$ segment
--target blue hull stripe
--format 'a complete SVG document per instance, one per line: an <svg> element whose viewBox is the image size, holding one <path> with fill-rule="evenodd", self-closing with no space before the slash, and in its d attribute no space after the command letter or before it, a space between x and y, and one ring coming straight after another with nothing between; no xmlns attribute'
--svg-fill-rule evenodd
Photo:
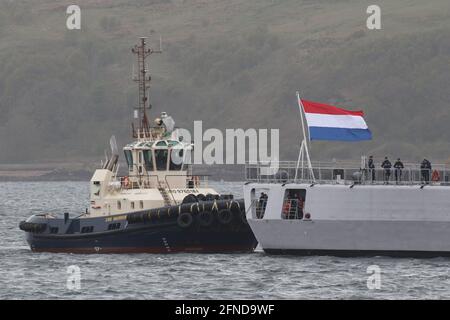
<svg viewBox="0 0 450 320"><path fill-rule="evenodd" d="M372 135L369 129L350 129L344 128L322 127L309 127L310 136L310 140L323 140L346 141L353 141L370 140L372 139Z"/></svg>

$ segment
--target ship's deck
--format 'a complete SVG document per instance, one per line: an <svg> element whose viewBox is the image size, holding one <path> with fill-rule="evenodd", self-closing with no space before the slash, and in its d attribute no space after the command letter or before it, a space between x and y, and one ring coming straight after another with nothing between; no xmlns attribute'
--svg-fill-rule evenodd
<svg viewBox="0 0 450 320"><path fill-rule="evenodd" d="M376 162L375 169L370 169L364 166L360 163L344 161L326 162L312 162L312 171L306 165L302 166L297 166L297 162L291 161L286 161L282 162L260 163L247 163L245 169L245 178L247 182L260 183L292 183L337 184L352 185L356 184L367 185L391 184L392 185L431 185L450 186L450 166L443 164L432 164L432 170L420 169L420 163L404 162L404 168L399 171L393 167L395 161L392 161L392 168L388 170L381 168L382 161Z"/></svg>

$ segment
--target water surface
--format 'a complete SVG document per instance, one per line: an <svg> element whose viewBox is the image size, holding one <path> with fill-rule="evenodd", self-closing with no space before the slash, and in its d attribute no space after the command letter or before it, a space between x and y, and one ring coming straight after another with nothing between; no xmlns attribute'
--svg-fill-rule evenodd
<svg viewBox="0 0 450 320"><path fill-rule="evenodd" d="M269 256L260 251L252 254L179 254L165 255L143 254L101 255L87 255L32 253L27 246L23 232L18 229L18 223L32 214L44 211L69 212L73 213L82 212L88 204L88 182L7 182L0 185L0 299L297 299L402 299L450 299L449 258L422 259L390 258L383 257L360 258ZM378 265L381 269L381 288L373 290L367 289L367 266ZM81 287L79 291L68 290L67 285L67 267L77 265L81 272ZM242 197L242 183L210 182L219 192L231 192Z"/></svg>

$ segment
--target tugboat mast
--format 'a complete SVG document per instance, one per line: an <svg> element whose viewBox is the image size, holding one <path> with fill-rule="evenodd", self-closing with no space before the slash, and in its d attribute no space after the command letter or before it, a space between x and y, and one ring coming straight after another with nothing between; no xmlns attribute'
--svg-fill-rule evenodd
<svg viewBox="0 0 450 320"><path fill-rule="evenodd" d="M159 50L154 50L151 48L146 48L146 37L141 37L140 45L135 45L132 49L132 53L137 56L138 75L133 75L133 81L138 82L139 92L139 105L134 116L136 120L132 123L132 134L133 138L150 138L151 135L147 110L151 109L151 105L149 102L148 91L150 87L151 76L148 74L149 72L146 65L146 58L153 53L161 53L161 46ZM138 122L136 127L135 122Z"/></svg>

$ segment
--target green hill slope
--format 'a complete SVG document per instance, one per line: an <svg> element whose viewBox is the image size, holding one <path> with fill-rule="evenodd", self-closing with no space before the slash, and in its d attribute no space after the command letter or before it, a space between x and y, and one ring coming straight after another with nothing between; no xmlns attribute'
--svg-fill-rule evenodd
<svg viewBox="0 0 450 320"><path fill-rule="evenodd" d="M450 156L450 3L446 0L421 1L417 0L377 1L382 10L382 30L372 31L366 29L366 9L373 1L346 0L334 1L254 0L170 1L103 1L85 0L82 5L82 31L68 31L65 26L67 1L34 0L1 2L0 11L0 163L93 158L100 157L110 135L115 133L120 143L128 142L132 109L136 103L136 89L130 79L132 59L130 48L141 35L154 37L156 47L161 34L163 39L164 54L152 56L150 68L153 74L152 93L153 114L166 111L173 115L179 126L191 128L193 120L204 120L204 128L280 128L282 158L295 159L300 139L299 117L294 92L299 89L305 98L363 110L374 137L373 141L355 144L316 142L312 145L313 158L320 159L357 157L361 154L390 155L418 159L424 155L445 160Z"/></svg>

